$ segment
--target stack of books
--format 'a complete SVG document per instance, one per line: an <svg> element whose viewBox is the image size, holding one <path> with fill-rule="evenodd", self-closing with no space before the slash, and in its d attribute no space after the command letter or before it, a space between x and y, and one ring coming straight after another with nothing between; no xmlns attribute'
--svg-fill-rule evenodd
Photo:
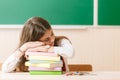
<svg viewBox="0 0 120 80"><path fill-rule="evenodd" d="M61 57L56 54L57 53L53 53L39 52L27 52L27 53L29 57L28 56L29 61L25 62L25 65L29 67L28 69L31 75L61 75L62 74L62 70L63 64L60 58Z"/></svg>

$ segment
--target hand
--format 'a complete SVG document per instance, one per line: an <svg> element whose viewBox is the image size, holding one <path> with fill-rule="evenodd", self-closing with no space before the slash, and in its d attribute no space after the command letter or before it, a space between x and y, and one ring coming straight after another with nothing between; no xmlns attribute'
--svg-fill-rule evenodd
<svg viewBox="0 0 120 80"><path fill-rule="evenodd" d="M46 44L45 46L40 46L32 48L30 48L26 51L25 56L27 60L28 58L29 53L28 55L27 52L53 52L53 47L50 46L49 49L47 46L46 48Z"/></svg>
<svg viewBox="0 0 120 80"><path fill-rule="evenodd" d="M34 48L30 48L26 51L30 52L28 51L35 52L54 52L54 47L50 46L48 48L48 45L44 45L46 46L39 46Z"/></svg>
<svg viewBox="0 0 120 80"><path fill-rule="evenodd" d="M44 43L42 42L36 41L34 42L28 42L22 45L20 48L21 51L26 52L28 50L26 49L33 48L44 45Z"/></svg>
<svg viewBox="0 0 120 80"><path fill-rule="evenodd" d="M54 52L54 47L50 47L48 50L48 52Z"/></svg>
<svg viewBox="0 0 120 80"><path fill-rule="evenodd" d="M25 58L28 60L29 53L28 55L27 52L47 52L47 50L45 46L39 46L37 47L30 48L26 51L25 56Z"/></svg>
<svg viewBox="0 0 120 80"><path fill-rule="evenodd" d="M46 46L37 46L39 47L30 48L26 51L30 52L28 51L33 52L47 52L48 48L47 50Z"/></svg>

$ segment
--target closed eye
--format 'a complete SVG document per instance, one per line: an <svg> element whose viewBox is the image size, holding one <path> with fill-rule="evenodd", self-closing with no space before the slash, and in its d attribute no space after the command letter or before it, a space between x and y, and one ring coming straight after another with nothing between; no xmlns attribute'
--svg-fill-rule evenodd
<svg viewBox="0 0 120 80"><path fill-rule="evenodd" d="M51 39L49 38L47 38L46 37L45 42L47 42Z"/></svg>

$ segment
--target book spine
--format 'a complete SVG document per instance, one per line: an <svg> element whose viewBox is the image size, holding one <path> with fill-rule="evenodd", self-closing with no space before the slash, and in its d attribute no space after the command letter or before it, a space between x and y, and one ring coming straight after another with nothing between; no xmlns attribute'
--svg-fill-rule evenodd
<svg viewBox="0 0 120 80"><path fill-rule="evenodd" d="M60 71L30 71L30 74L33 75L61 75L63 73Z"/></svg>
<svg viewBox="0 0 120 80"><path fill-rule="evenodd" d="M28 62L25 62L26 67L27 66L31 66L42 67L49 68L62 67L64 65L61 63L49 63L51 64L47 63L44 63L36 64Z"/></svg>
<svg viewBox="0 0 120 80"><path fill-rule="evenodd" d="M56 61L60 61L60 55L59 57L55 57L45 56L29 56L29 58L27 59L32 60L30 59L39 60L47 60Z"/></svg>
<svg viewBox="0 0 120 80"><path fill-rule="evenodd" d="M61 71L63 69L61 67L51 68L49 68L37 67L30 66L28 69L30 70L28 71L34 70L34 71L38 70L45 71Z"/></svg>
<svg viewBox="0 0 120 80"><path fill-rule="evenodd" d="M58 57L58 54L54 53L42 52L27 52L25 53L29 55L30 56L34 56L32 55L39 56L51 56Z"/></svg>

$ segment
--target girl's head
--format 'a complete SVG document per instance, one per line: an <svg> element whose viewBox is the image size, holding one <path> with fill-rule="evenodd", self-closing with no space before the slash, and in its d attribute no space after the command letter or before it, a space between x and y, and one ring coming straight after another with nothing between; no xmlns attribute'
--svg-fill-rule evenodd
<svg viewBox="0 0 120 80"><path fill-rule="evenodd" d="M39 17L33 17L31 18L25 23L21 33L20 42L19 47L23 45L24 43L32 41L40 41L42 42L46 45L55 46L53 45L58 46L57 44L60 40L60 39L64 38L68 39L67 38L63 36L59 37L55 37L51 27L49 23L44 19ZM26 57L25 59L24 54L21 58L21 62L19 64L18 68L15 70L20 71L28 71L28 67L24 65L26 64L24 64L26 60Z"/></svg>
<svg viewBox="0 0 120 80"><path fill-rule="evenodd" d="M25 43L31 41L40 41L44 43L46 45L48 45L53 46L54 44L55 37L51 27L49 23L44 19L39 17L33 17L31 18L25 23L23 28L21 34L20 40L19 47L21 46ZM19 66L18 67L18 71L27 71L28 69L24 64L26 60L26 57L25 59L24 54L21 59L23 61L21 61Z"/></svg>
<svg viewBox="0 0 120 80"><path fill-rule="evenodd" d="M43 42L47 45L49 45L53 46L54 45L54 41L55 39L54 34L50 25L45 19L38 17L33 17L29 19L24 25L21 35L20 42L20 46L27 42L32 41L39 41Z"/></svg>

